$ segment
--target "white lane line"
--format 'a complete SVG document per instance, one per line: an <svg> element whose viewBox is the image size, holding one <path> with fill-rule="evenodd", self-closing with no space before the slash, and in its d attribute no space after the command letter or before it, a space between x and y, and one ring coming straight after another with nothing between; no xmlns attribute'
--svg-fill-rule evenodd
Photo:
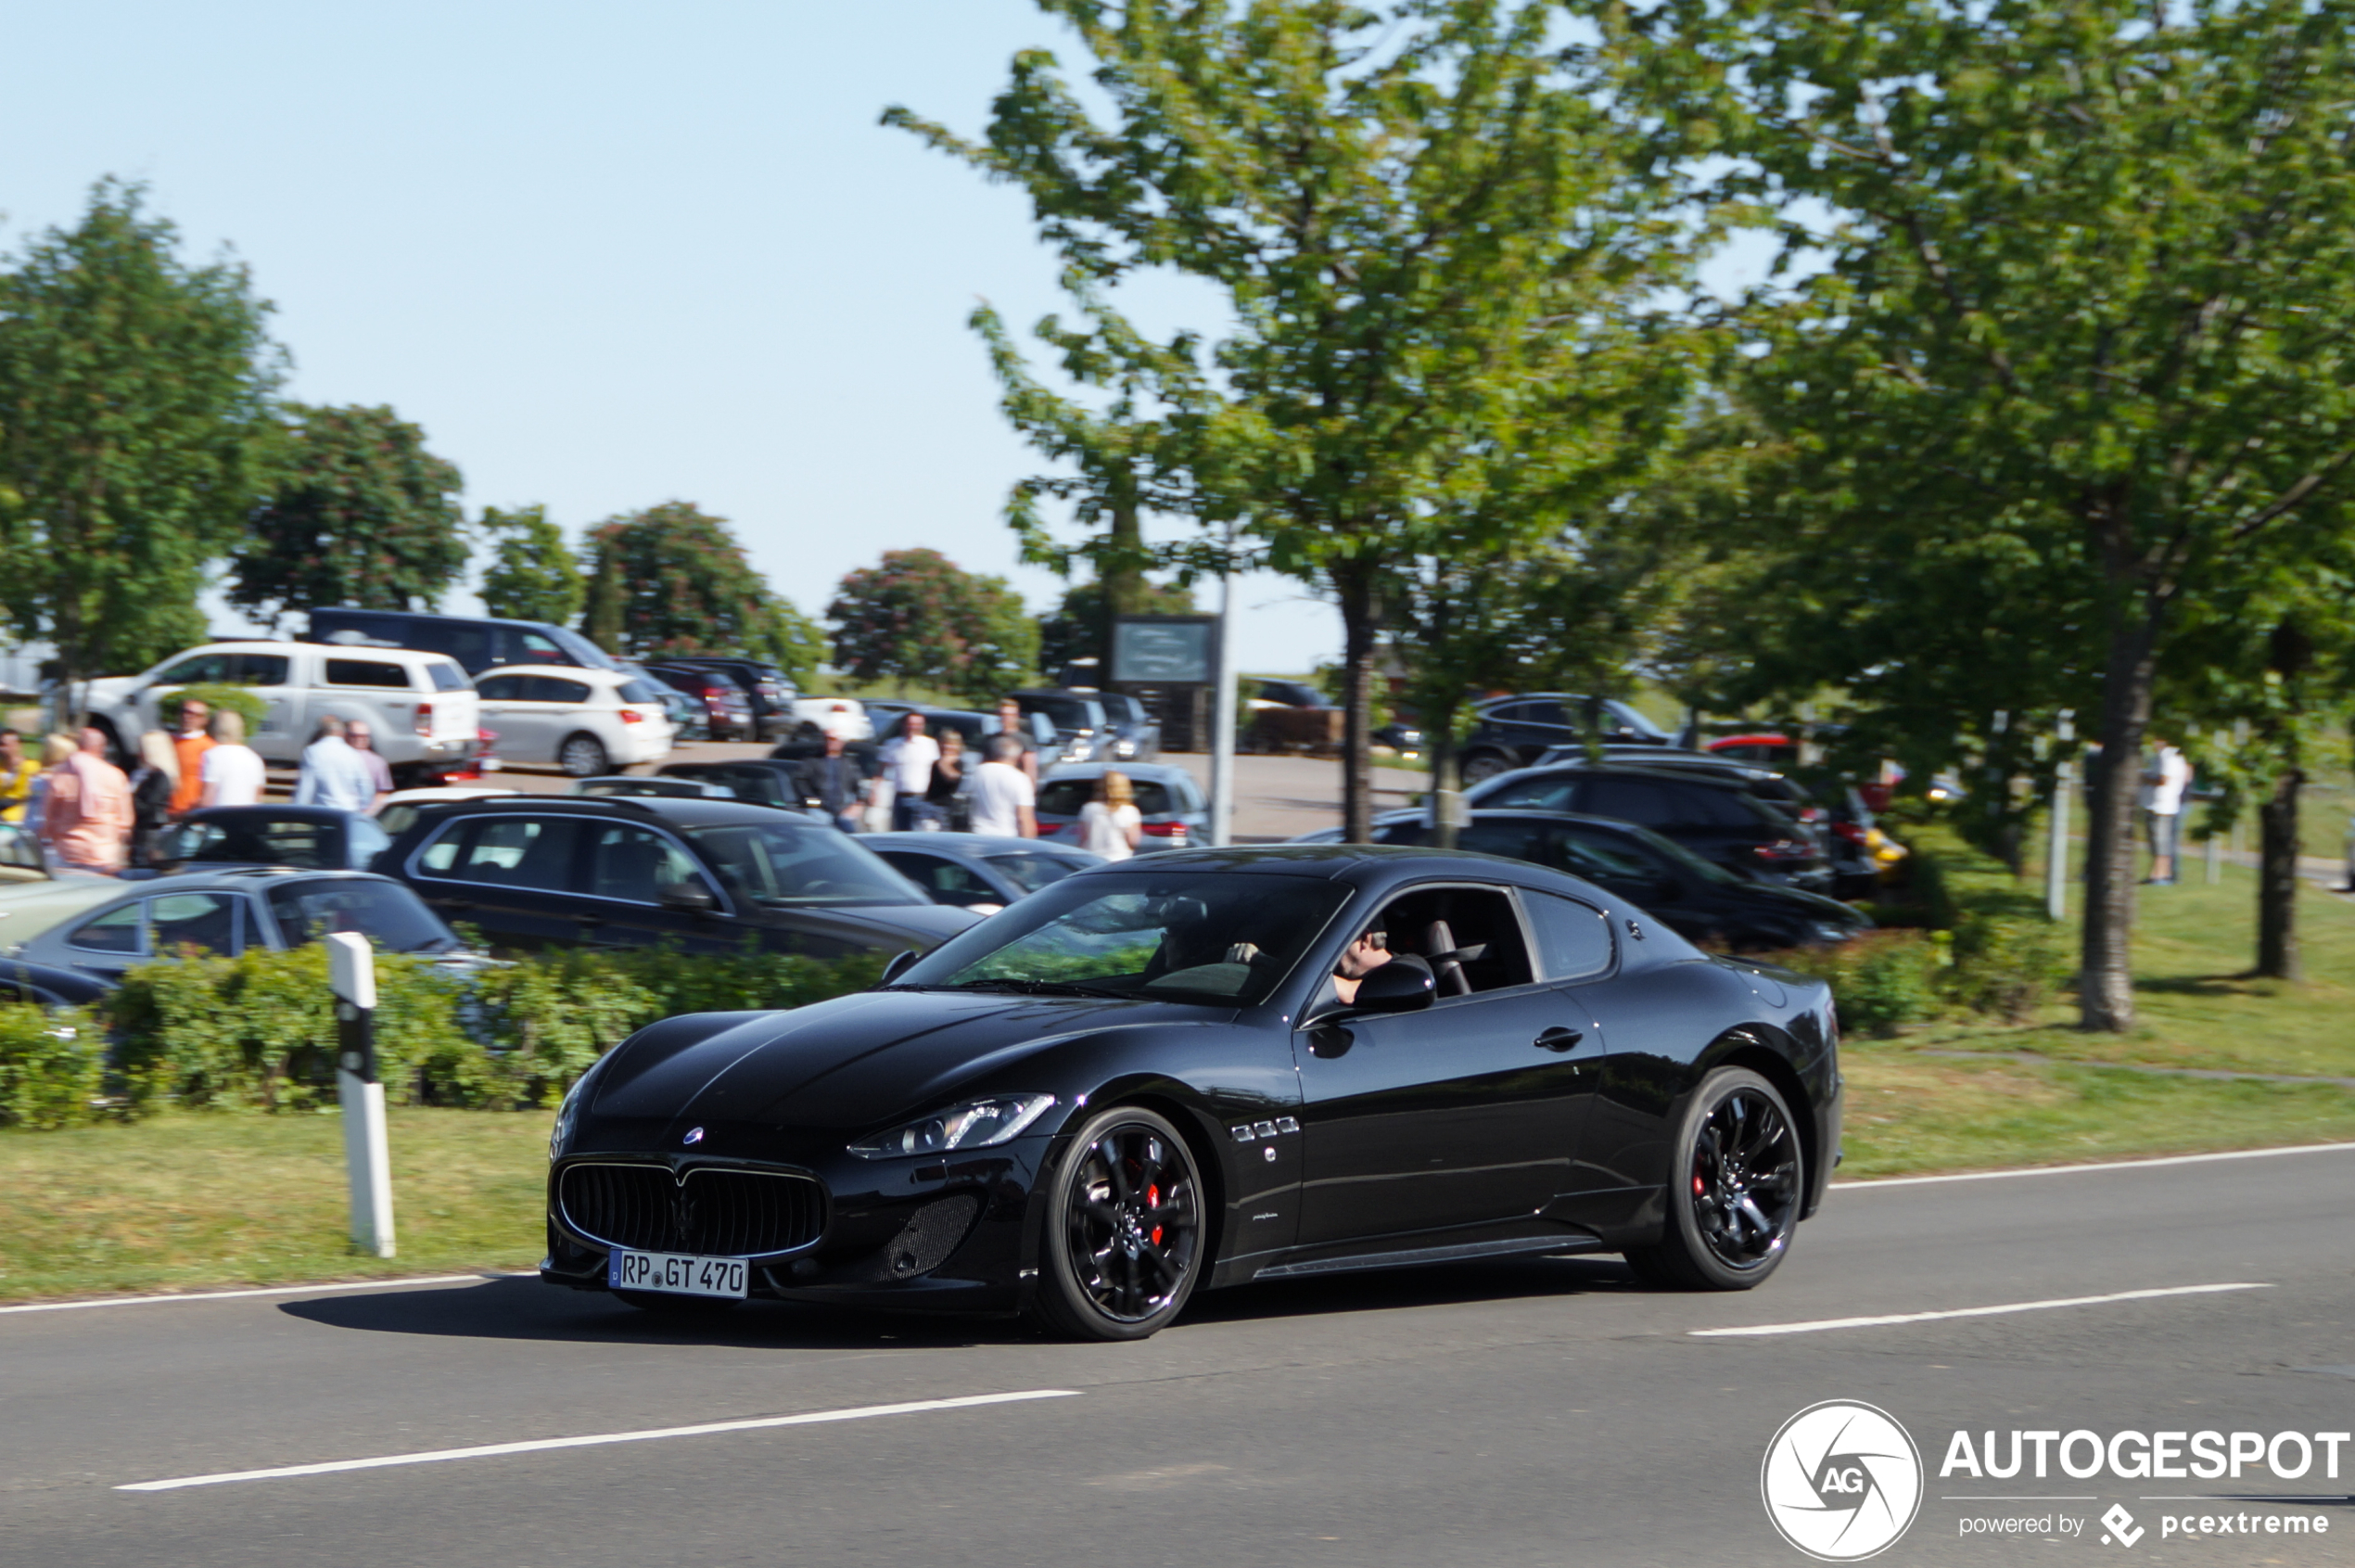
<svg viewBox="0 0 2355 1568"><path fill-rule="evenodd" d="M194 1302L296 1294L312 1294L367 1289L384 1289L455 1282L485 1282L499 1279L536 1277L528 1274L477 1273L442 1276L416 1277L389 1277L370 1281L197 1293L176 1293L90 1300L0 1307L0 1315L47 1312L170 1303Z"/></svg>
<svg viewBox="0 0 2355 1568"><path fill-rule="evenodd" d="M1690 1337L1776 1336L1847 1329L2003 1315L2059 1308L2160 1298L2246 1291L2272 1287L2264 1282L2221 1282L2184 1286L2145 1289L2103 1294L1910 1313L1854 1317L1789 1323L1714 1328L1687 1331Z"/></svg>
<svg viewBox="0 0 2355 1568"><path fill-rule="evenodd" d="M2342 1142L2237 1151L2133 1160L1903 1178L1855 1179L1830 1183L1834 1191L1855 1192L1930 1184L2063 1175L2242 1160L2321 1153L2355 1151L2355 1143Z"/></svg>
<svg viewBox="0 0 2355 1568"><path fill-rule="evenodd" d="M126 1484L113 1489L138 1492L159 1492L191 1487L296 1477L707 1434L854 1421L879 1417L1079 1396L1077 1390L1044 1389L856 1408L666 1428L480 1446Z"/></svg>

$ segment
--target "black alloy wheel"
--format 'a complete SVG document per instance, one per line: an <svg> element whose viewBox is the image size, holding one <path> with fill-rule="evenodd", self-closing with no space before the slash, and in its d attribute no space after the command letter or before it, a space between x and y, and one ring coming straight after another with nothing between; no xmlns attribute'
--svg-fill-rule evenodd
<svg viewBox="0 0 2355 1568"><path fill-rule="evenodd" d="M557 753L558 765L567 776L578 779L603 776L608 770L608 754L600 741L592 735L583 732L572 734L564 741Z"/></svg>
<svg viewBox="0 0 2355 1568"><path fill-rule="evenodd" d="M1076 1339L1141 1341L1175 1319L1191 1294L1203 1259L1203 1195L1197 1166L1184 1140L1165 1118L1139 1107L1121 1106L1100 1112L1079 1128L1057 1166L1047 1213L1037 1307L1051 1327Z"/></svg>
<svg viewBox="0 0 2355 1568"><path fill-rule="evenodd" d="M1798 1222L1804 1189L1802 1155L1796 1125L1780 1093L1764 1077L1745 1068L1724 1067L1710 1073L1694 1093L1679 1128L1677 1175L1668 1196L1669 1216L1659 1246L1627 1252L1630 1267L1648 1282L1689 1289L1742 1290L1757 1286L1781 1264Z"/></svg>

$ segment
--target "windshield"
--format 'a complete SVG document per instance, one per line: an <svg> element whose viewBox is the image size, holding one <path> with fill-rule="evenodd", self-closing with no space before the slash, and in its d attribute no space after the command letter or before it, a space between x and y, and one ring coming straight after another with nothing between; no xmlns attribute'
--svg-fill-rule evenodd
<svg viewBox="0 0 2355 1568"><path fill-rule="evenodd" d="M350 931L366 935L375 945L395 952L442 952L459 946L453 934L408 887L388 882L354 880L297 881L271 886L268 899L286 947L304 946L329 933Z"/></svg>
<svg viewBox="0 0 2355 1568"><path fill-rule="evenodd" d="M922 890L873 853L833 827L782 822L706 828L689 834L732 897L764 908L928 904L931 900Z"/></svg>
<svg viewBox="0 0 2355 1568"><path fill-rule="evenodd" d="M1012 851L985 857L987 861L1025 889L1031 892L1097 862L1095 857L1056 855L1042 851Z"/></svg>
<svg viewBox="0 0 2355 1568"><path fill-rule="evenodd" d="M577 632L562 627L552 626L541 627L535 626L533 630L541 631L554 639L574 662L585 668L619 670L619 662L592 642Z"/></svg>
<svg viewBox="0 0 2355 1568"><path fill-rule="evenodd" d="M1346 886L1320 878L1179 871L1167 873L1092 873L1055 883L938 948L910 968L894 988L940 988L1137 997L1221 1005L1253 1005L1265 1000L1295 967L1351 893Z"/></svg>

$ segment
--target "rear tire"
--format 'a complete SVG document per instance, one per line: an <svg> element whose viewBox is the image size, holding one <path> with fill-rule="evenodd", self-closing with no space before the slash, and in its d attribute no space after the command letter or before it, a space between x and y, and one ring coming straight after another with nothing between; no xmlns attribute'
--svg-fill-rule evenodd
<svg viewBox="0 0 2355 1568"><path fill-rule="evenodd" d="M1037 1308L1050 1328L1071 1339L1134 1342L1149 1337L1181 1314L1207 1260L1204 1188L1190 1149L1167 1119L1138 1106L1114 1106L1091 1116L1078 1130L1050 1175Z"/></svg>
<svg viewBox="0 0 2355 1568"><path fill-rule="evenodd" d="M1465 785L1476 784L1512 770L1514 766L1512 759L1493 752L1477 752L1464 759L1459 765L1459 780Z"/></svg>
<svg viewBox="0 0 2355 1568"><path fill-rule="evenodd" d="M600 776L608 771L609 757L602 743L594 736L584 732L578 732L567 737L557 750L557 763L566 775L578 779Z"/></svg>
<svg viewBox="0 0 2355 1568"><path fill-rule="evenodd" d="M1689 1290L1748 1290L1765 1281L1781 1263L1798 1222L1806 1184L1798 1128L1781 1095L1764 1077L1745 1068L1723 1067L1710 1073L1691 1096L1673 1146L1679 1153L1667 1195L1668 1217L1659 1244L1625 1253L1630 1267L1646 1281Z"/></svg>

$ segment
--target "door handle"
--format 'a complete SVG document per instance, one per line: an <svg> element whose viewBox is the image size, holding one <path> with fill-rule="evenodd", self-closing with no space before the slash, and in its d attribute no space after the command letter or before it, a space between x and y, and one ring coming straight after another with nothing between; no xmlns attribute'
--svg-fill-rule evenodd
<svg viewBox="0 0 2355 1568"><path fill-rule="evenodd" d="M1583 1032L1557 1026L1544 1031L1533 1042L1535 1047L1558 1052L1566 1052L1575 1048L1584 1039Z"/></svg>

